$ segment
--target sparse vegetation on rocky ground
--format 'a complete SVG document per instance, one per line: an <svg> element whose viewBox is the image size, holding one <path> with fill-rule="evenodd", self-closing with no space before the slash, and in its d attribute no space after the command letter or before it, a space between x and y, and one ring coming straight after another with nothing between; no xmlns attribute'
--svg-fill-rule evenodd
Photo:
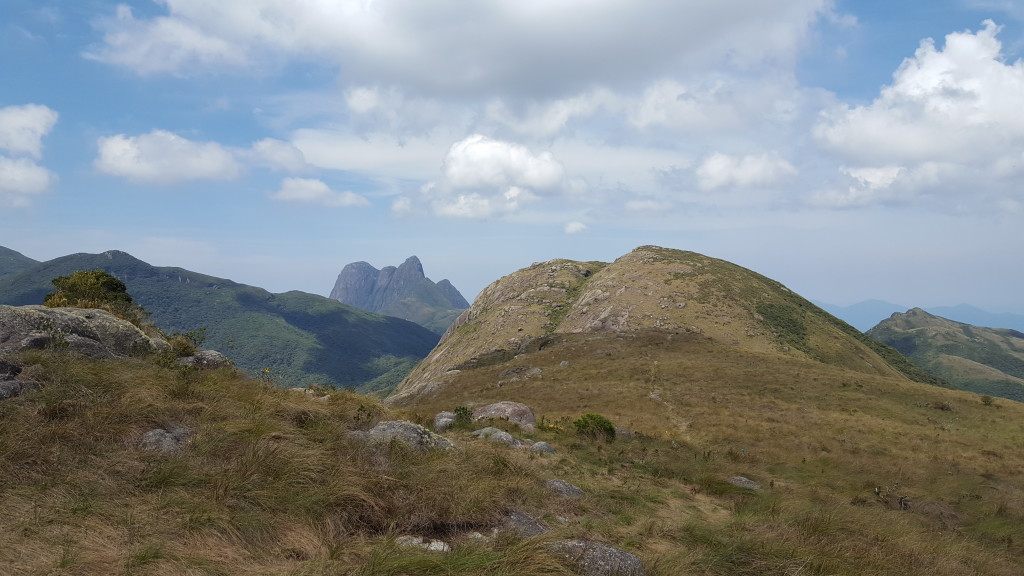
<svg viewBox="0 0 1024 576"><path fill-rule="evenodd" d="M343 391L304 392L275 388L225 370L185 370L145 358L98 362L50 350L18 357L21 379L33 379L40 387L0 403L0 573L20 574L574 574L574 569L548 545L556 540L581 539L605 543L636 553L650 574L1017 574L1024 558L1022 458L1015 448L1022 438L1020 405L1008 401L991 407L963 393L829 369L802 359L764 374L753 356L726 355L692 342L680 348L639 347L646 355L614 372L607 363L578 369L574 384L546 369L544 387L567 398L562 409L545 408L543 421L568 423L586 413L569 407L609 398L607 415L632 431L610 443L577 435L572 426L544 425L529 433L501 421L489 422L521 438L549 442L557 452L545 455L476 438L466 429L446 432L459 449L420 453L394 443L376 449L349 434L387 419L429 420L428 415L390 410L372 398ZM550 530L536 537L489 532L514 510L530 515ZM660 397L643 401L644 419L627 407L638 402L612 401L614 379L635 382ZM500 396L530 398L538 406L553 406L537 380L503 386ZM569 481L587 494L579 499L554 497L543 482L553 478ZM399 537L413 535L446 542L448 553L405 547ZM711 371L731 380L728 388L707 379ZM553 360L569 351L544 350ZM590 355L596 350L578 346L575 353Z"/></svg>
<svg viewBox="0 0 1024 576"><path fill-rule="evenodd" d="M987 406L977 395L891 377L864 374L802 358L786 358L719 345L707 338L650 331L625 334L568 336L543 350L499 364L460 372L431 396L418 398L414 410L425 414L461 403L516 399L534 406L541 424L534 437L560 448L560 457L536 460L536 465L587 490L590 495L581 505L577 527L596 539L624 544L663 574L1016 574L1024 563L1024 459L1017 448L1024 439L1024 407L1011 401ZM577 436L571 422L595 408L631 434L610 444ZM514 365L529 366L538 375L513 381L500 377Z"/></svg>

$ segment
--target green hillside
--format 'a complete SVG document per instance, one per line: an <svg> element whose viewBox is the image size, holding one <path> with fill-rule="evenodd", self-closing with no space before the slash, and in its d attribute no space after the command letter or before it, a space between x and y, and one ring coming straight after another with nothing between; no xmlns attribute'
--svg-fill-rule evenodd
<svg viewBox="0 0 1024 576"><path fill-rule="evenodd" d="M40 304L53 287L50 280L80 270L103 269L124 281L134 300L152 314L150 320L167 333L182 333L205 329L205 347L219 350L250 374L260 374L282 386L320 385L338 387L353 387L366 391L388 391L437 343L437 335L411 322L357 310L324 297L298 292L274 294L262 289L178 268L154 267L123 252L113 251L100 254L75 254L44 262L15 274L0 277L0 303L15 305Z"/></svg>
<svg viewBox="0 0 1024 576"><path fill-rule="evenodd" d="M980 327L953 321L929 313L919 308L914 308L905 313L894 314L867 332L870 337L895 348L922 369L941 377L953 387L974 392L1024 401L1024 334L1015 330Z"/></svg>

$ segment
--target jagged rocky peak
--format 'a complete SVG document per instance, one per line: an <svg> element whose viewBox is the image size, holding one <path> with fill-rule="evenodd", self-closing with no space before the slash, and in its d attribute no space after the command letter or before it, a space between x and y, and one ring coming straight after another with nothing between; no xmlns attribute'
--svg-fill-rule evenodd
<svg viewBox="0 0 1024 576"><path fill-rule="evenodd" d="M469 307L469 303L447 279L436 284L426 277L420 260L416 255L408 257L399 267L388 266L379 270L366 262L355 262L344 266L329 297L345 304L368 311L394 316L415 322L438 333L443 333L460 312Z"/></svg>

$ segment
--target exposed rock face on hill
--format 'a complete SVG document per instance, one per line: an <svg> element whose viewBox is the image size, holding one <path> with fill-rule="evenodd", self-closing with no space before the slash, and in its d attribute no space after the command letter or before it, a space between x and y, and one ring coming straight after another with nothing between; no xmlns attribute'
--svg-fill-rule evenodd
<svg viewBox="0 0 1024 576"><path fill-rule="evenodd" d="M351 306L372 312L398 317L417 323L440 334L448 327L461 311L469 307L469 303L447 279L436 284L425 276L421 263L416 256L412 256L398 267L389 266L379 270L365 262L357 262L346 265L342 270L331 293L330 298Z"/></svg>
<svg viewBox="0 0 1024 576"><path fill-rule="evenodd" d="M919 308L915 308L903 313L896 313L867 332L868 336L895 348L920 367L941 377L957 388L1024 401L1024 333L1010 329L988 328L969 325L933 315Z"/></svg>
<svg viewBox="0 0 1024 576"><path fill-rule="evenodd" d="M868 339L857 330L830 315L777 282L730 263L690 252L643 246L609 264L560 260L538 263L495 281L481 293L473 305L457 319L431 354L402 383L391 401L398 404L443 388L459 371L503 363L519 355L535 352L572 335L591 335L597 339L646 332L694 336L764 354L808 358L870 374L893 375L913 368L895 352Z"/></svg>
<svg viewBox="0 0 1024 576"><path fill-rule="evenodd" d="M104 310L71 308L49 308L42 306L15 307L0 305L0 354L17 353L25 350L58 347L88 356L111 359L167 347L167 343L162 340L150 338L130 322L123 320Z"/></svg>

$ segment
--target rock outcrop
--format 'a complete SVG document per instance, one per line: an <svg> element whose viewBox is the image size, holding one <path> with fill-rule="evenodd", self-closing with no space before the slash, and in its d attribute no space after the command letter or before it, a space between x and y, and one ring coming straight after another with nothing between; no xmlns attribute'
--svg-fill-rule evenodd
<svg viewBox="0 0 1024 576"><path fill-rule="evenodd" d="M478 421L492 419L505 420L516 425L524 431L535 431L536 419L531 409L526 405L518 402L508 401L499 402L480 407L474 410L472 416L473 421Z"/></svg>
<svg viewBox="0 0 1024 576"><path fill-rule="evenodd" d="M377 424L364 434L371 443L386 444L393 440L401 443L414 450L420 451L437 450L454 450L454 445L447 439L430 431L423 427L408 421L385 421Z"/></svg>
<svg viewBox="0 0 1024 576"><path fill-rule="evenodd" d="M27 306L17 307L0 305L0 354L13 354L34 349L54 348L102 359L121 358L165 348L168 344L161 339L149 337L134 325L104 310L72 308L49 308L42 306Z"/></svg>
<svg viewBox="0 0 1024 576"><path fill-rule="evenodd" d="M412 256L398 267L389 266L379 270L365 262L357 262L346 265L340 273L330 294L330 298L350 306L415 322L439 334L444 332L461 311L469 307L469 303L447 279L436 284L424 275L422 264L416 256Z"/></svg>

